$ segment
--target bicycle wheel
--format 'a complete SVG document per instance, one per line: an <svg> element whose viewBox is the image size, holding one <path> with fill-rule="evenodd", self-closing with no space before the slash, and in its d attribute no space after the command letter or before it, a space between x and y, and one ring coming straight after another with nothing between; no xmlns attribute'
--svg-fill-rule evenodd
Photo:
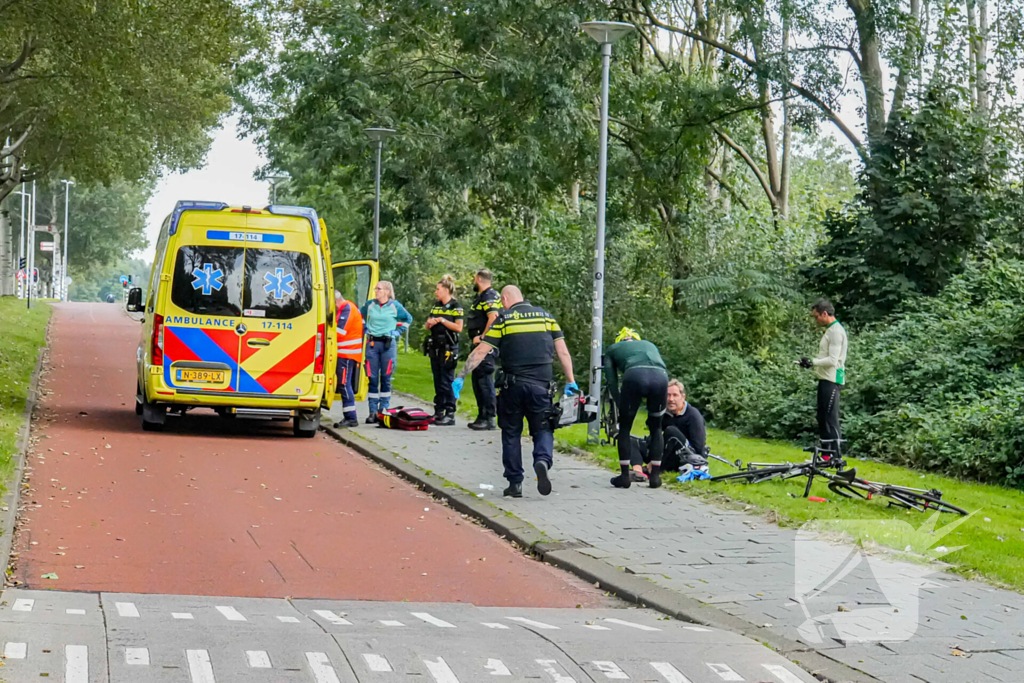
<svg viewBox="0 0 1024 683"><path fill-rule="evenodd" d="M882 489L881 494L891 498L895 501L889 504L905 508L911 508L923 512L933 510L941 512L953 513L964 516L968 514L965 510L929 493L922 493L898 487L890 486Z"/></svg>

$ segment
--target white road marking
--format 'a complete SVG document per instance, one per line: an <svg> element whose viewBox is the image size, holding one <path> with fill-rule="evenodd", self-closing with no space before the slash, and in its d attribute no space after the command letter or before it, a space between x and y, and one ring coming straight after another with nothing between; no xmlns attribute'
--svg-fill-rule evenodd
<svg viewBox="0 0 1024 683"><path fill-rule="evenodd" d="M650 662L651 666L664 677L667 683L690 683L692 682L671 664L666 662Z"/></svg>
<svg viewBox="0 0 1024 683"><path fill-rule="evenodd" d="M381 655L373 653L367 653L362 655L367 664L368 668L372 671L377 672L392 672L393 670L387 659Z"/></svg>
<svg viewBox="0 0 1024 683"><path fill-rule="evenodd" d="M314 610L314 614L318 615L332 624L337 625L352 625L352 622L338 615L331 611L325 610Z"/></svg>
<svg viewBox="0 0 1024 683"><path fill-rule="evenodd" d="M88 656L88 650L87 646L81 645L65 645L65 683L89 683Z"/></svg>
<svg viewBox="0 0 1024 683"><path fill-rule="evenodd" d="M86 615L86 611L83 609L79 609L69 608L65 610L66 614L71 615Z"/></svg>
<svg viewBox="0 0 1024 683"><path fill-rule="evenodd" d="M233 607L229 606L216 606L216 610L220 612L228 621L247 621L247 619Z"/></svg>
<svg viewBox="0 0 1024 683"><path fill-rule="evenodd" d="M208 651L204 650L186 650L186 654L189 667L189 671L192 683L216 683L210 658Z"/></svg>
<svg viewBox="0 0 1024 683"><path fill-rule="evenodd" d="M480 622L485 626L492 629L503 629L507 630L509 627L506 625L498 623Z"/></svg>
<svg viewBox="0 0 1024 683"><path fill-rule="evenodd" d="M341 683L327 655L321 652L306 652L305 655L313 674L314 679L316 683Z"/></svg>
<svg viewBox="0 0 1024 683"><path fill-rule="evenodd" d="M278 616L277 618L280 622L285 623L300 623L300 620L298 618L290 616Z"/></svg>
<svg viewBox="0 0 1024 683"><path fill-rule="evenodd" d="M607 627L595 624L583 624L584 627L592 630L607 631L612 629L607 628Z"/></svg>
<svg viewBox="0 0 1024 683"><path fill-rule="evenodd" d="M21 598L23 599L16 599L12 607L13 611L18 611L31 612L33 608L34 604L34 599Z"/></svg>
<svg viewBox="0 0 1024 683"><path fill-rule="evenodd" d="M3 656L7 659L25 659L27 654L27 644L25 643L7 642L4 649Z"/></svg>
<svg viewBox="0 0 1024 683"><path fill-rule="evenodd" d="M250 668L272 668L271 661L269 655L266 651L246 651L246 655L247 663Z"/></svg>
<svg viewBox="0 0 1024 683"><path fill-rule="evenodd" d="M435 626L443 628L455 628L455 626L448 622L444 621L424 612L416 612L411 614L416 617Z"/></svg>
<svg viewBox="0 0 1024 683"><path fill-rule="evenodd" d="M628 680L629 676L617 665L611 661L593 661L593 663L598 670L605 674L608 679Z"/></svg>
<svg viewBox="0 0 1024 683"><path fill-rule="evenodd" d="M550 675L555 683L575 683L574 679L570 676L564 674L557 669L556 670L557 661L549 659L536 659L536 663L542 667L546 673Z"/></svg>
<svg viewBox="0 0 1024 683"><path fill-rule="evenodd" d="M128 602L116 602L115 606L119 616L129 618L137 618L141 615L134 603Z"/></svg>
<svg viewBox="0 0 1024 683"><path fill-rule="evenodd" d="M501 660L497 659L488 659L484 668L489 671L491 675L500 676L511 676L510 670L505 666Z"/></svg>
<svg viewBox="0 0 1024 683"><path fill-rule="evenodd" d="M725 681L740 682L745 680L743 678L726 664L722 663L707 663L707 666L723 680Z"/></svg>
<svg viewBox="0 0 1024 683"><path fill-rule="evenodd" d="M644 631L661 631L661 629L654 627L614 618L606 618L604 621L611 623L629 627Z"/></svg>
<svg viewBox="0 0 1024 683"><path fill-rule="evenodd" d="M699 632L710 632L713 630L707 628L695 626L684 626L683 629Z"/></svg>
<svg viewBox="0 0 1024 683"><path fill-rule="evenodd" d="M401 627L405 625L402 622L394 620L381 620L380 623L386 626L393 627Z"/></svg>
<svg viewBox="0 0 1024 683"><path fill-rule="evenodd" d="M125 649L125 661L126 665L150 666L150 656L147 648L132 648L130 647Z"/></svg>
<svg viewBox="0 0 1024 683"><path fill-rule="evenodd" d="M560 630L559 627L530 619L521 617L507 617L508 620L516 621L516 622L531 626L544 630Z"/></svg>
<svg viewBox="0 0 1024 683"><path fill-rule="evenodd" d="M190 613L176 613L172 612L172 616L174 619L178 619L191 620L195 617Z"/></svg>
<svg viewBox="0 0 1024 683"><path fill-rule="evenodd" d="M782 683L802 683L798 677L783 666L775 664L763 664L763 667Z"/></svg>
<svg viewBox="0 0 1024 683"><path fill-rule="evenodd" d="M438 657L437 661L427 660L422 660L437 683L459 683L458 679L442 657Z"/></svg>

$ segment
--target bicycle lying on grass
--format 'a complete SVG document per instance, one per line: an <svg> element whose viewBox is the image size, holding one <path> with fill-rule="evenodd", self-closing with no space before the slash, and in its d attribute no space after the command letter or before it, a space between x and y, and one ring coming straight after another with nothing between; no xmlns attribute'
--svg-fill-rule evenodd
<svg viewBox="0 0 1024 683"><path fill-rule="evenodd" d="M825 448L820 445L807 449L812 453L811 460L800 463L750 463L733 473L712 477L710 481L741 481L745 483L759 483L772 480L785 480L803 476L808 477L803 496L808 499L815 476L828 480L828 488L835 493L846 498L856 498L869 500L876 496L887 498L889 506L923 512L932 510L967 515L966 511L942 499L942 492L936 489L920 489L872 481L856 476L856 468L847 468L847 464L841 453L839 441Z"/></svg>

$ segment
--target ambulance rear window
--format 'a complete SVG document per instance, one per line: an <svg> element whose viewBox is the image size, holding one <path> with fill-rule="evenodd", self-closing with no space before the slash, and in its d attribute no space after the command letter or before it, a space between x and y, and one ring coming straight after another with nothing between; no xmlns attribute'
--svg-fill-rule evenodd
<svg viewBox="0 0 1024 683"><path fill-rule="evenodd" d="M172 302L179 308L193 313L211 315L237 316L241 314L241 281L243 274L243 248L237 247L205 246L187 245L179 248L176 258L171 291Z"/></svg>
<svg viewBox="0 0 1024 683"><path fill-rule="evenodd" d="M245 253L245 288L243 305L245 316L272 319L290 319L305 314L311 309L313 300L313 272L311 258L305 253L281 250L254 248L250 246Z"/></svg>

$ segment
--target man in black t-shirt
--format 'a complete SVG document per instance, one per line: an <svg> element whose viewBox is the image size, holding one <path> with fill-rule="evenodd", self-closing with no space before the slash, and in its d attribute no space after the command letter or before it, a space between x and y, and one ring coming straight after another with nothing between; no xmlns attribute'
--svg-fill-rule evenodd
<svg viewBox="0 0 1024 683"><path fill-rule="evenodd" d="M467 360L454 385L456 397L461 390L464 377L475 369L493 349L498 349L503 373L498 389L498 421L501 433L504 474L510 485L504 491L505 496L522 497L523 470L521 444L524 416L528 423L533 441L533 465L541 495L549 495L552 487L547 473L552 466L553 446L553 432L548 420L551 408L552 362L556 352L567 379L565 394L570 395L580 390L574 380L572 362L562 331L555 320L543 309L525 301L518 287L509 284L501 292L503 310Z"/></svg>
<svg viewBox="0 0 1024 683"><path fill-rule="evenodd" d="M675 471L686 465L707 469L707 460L704 454L706 442L706 429L703 417L697 408L686 400L685 388L679 380L669 380L667 398L667 410L661 421L664 439L664 450L661 467L662 471ZM650 461L645 440L634 439L631 463L635 472L642 473L641 464Z"/></svg>
<svg viewBox="0 0 1024 683"><path fill-rule="evenodd" d="M500 294L492 287L493 276L491 272L481 268L474 277L474 289L477 293L467 315L466 322L469 337L473 348L483 341L483 335L497 317L502 307ZM476 430L495 430L494 420L496 416L496 395L493 377L497 350L490 352L472 372L472 385L478 408L478 415L475 421L469 424L469 428Z"/></svg>

